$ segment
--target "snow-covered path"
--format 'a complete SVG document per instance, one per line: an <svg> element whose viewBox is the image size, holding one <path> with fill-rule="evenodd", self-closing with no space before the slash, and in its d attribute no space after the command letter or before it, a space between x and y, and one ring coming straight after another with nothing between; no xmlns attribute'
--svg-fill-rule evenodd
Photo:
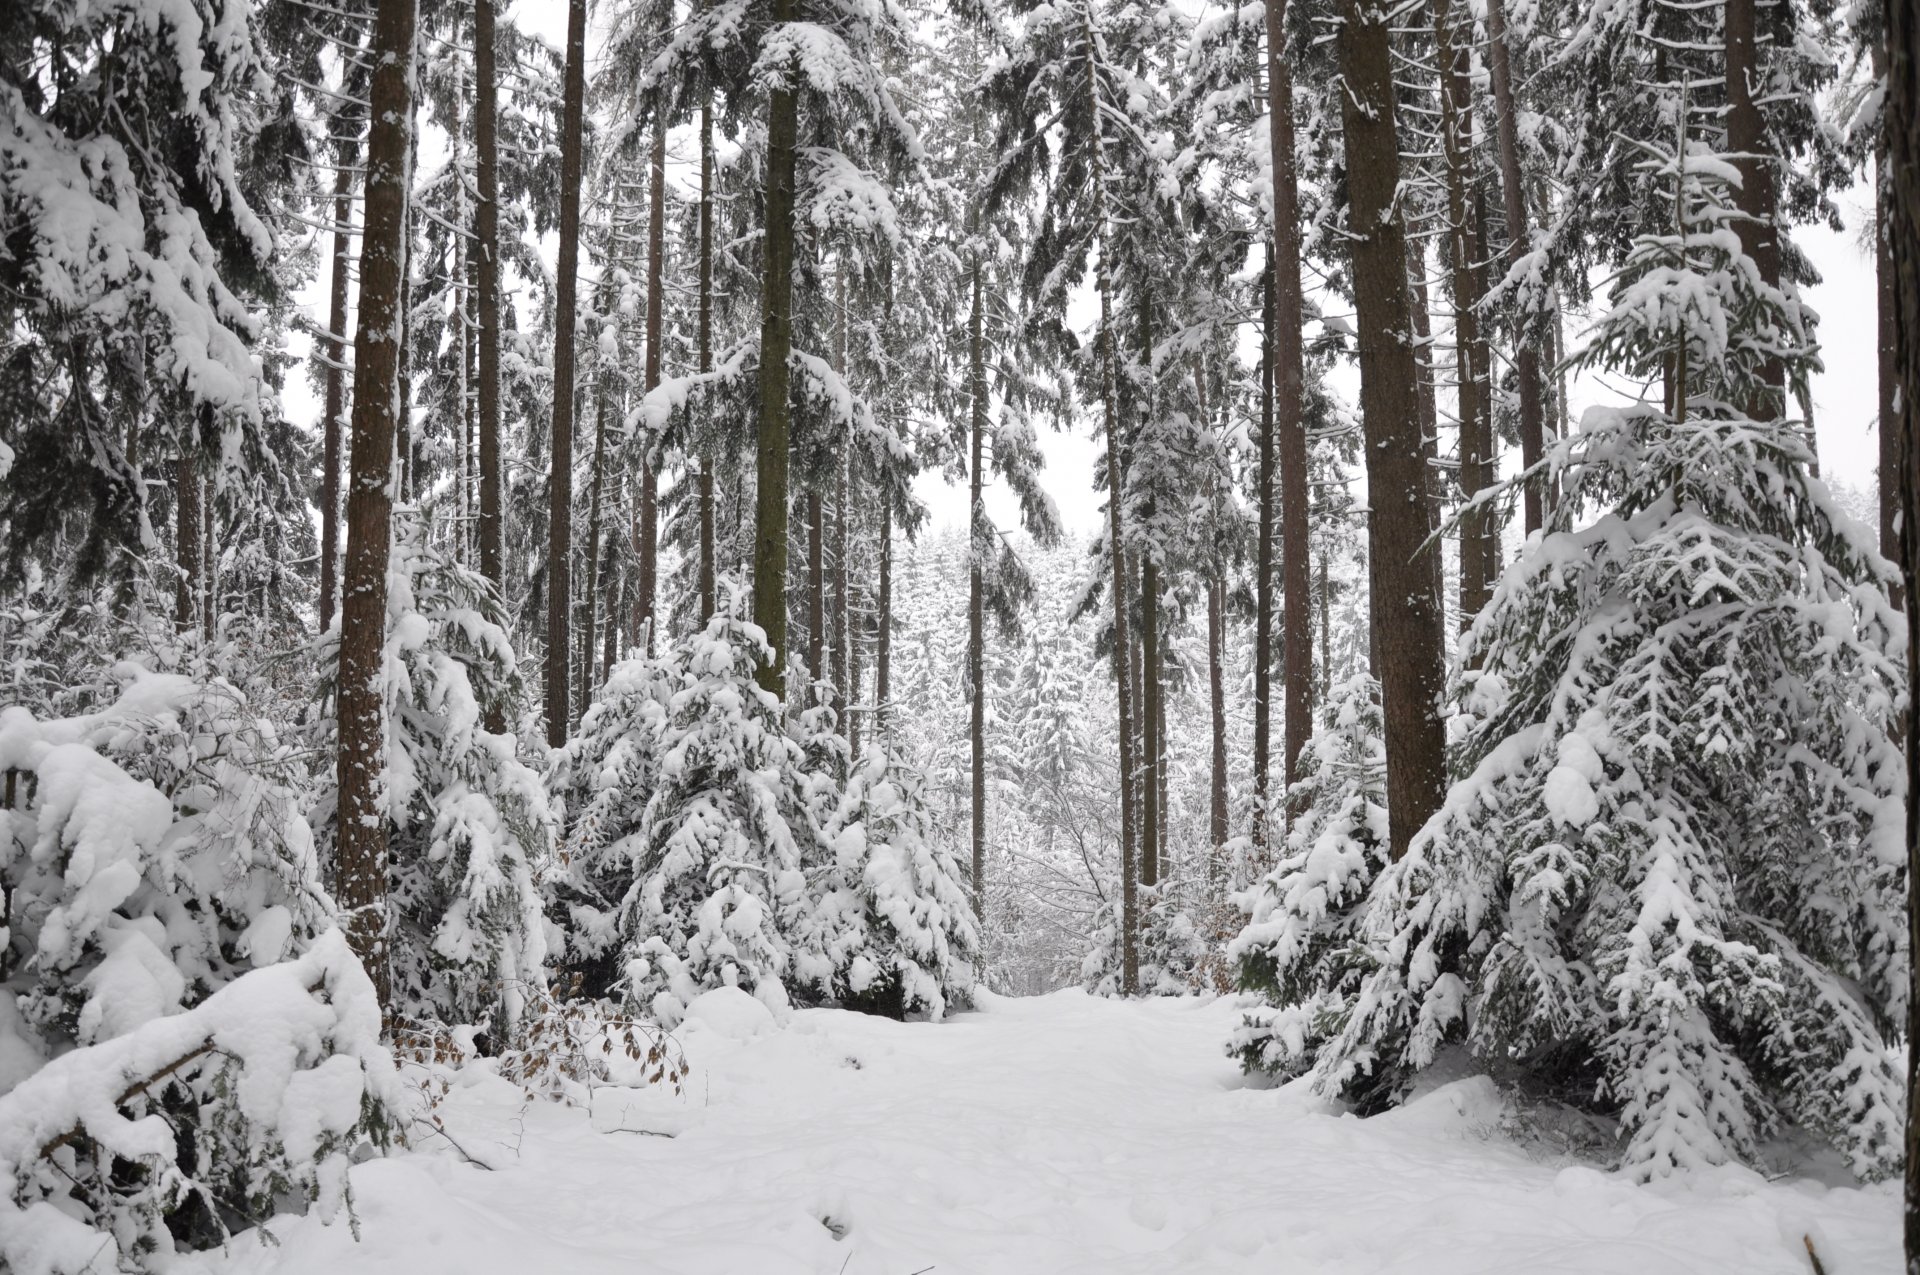
<svg viewBox="0 0 1920 1275"><path fill-rule="evenodd" d="M750 1035L752 1014L720 1013L682 1028L692 1068L684 1104L633 1091L601 1091L594 1112L524 1103L506 1082L477 1075L445 1105L448 1124L468 1151L499 1166L485 1173L440 1146L360 1166L354 1176L363 1239L307 1221L279 1224L280 1248L241 1242L216 1267L229 1272L509 1275L558 1272L682 1275L1040 1275L1255 1271L1265 1275L1604 1272L1608 1275L1810 1272L1801 1236L1811 1232L1830 1275L1891 1275L1898 1267L1897 1197L1892 1187L1833 1190L1726 1169L1683 1186L1650 1189L1515 1147L1494 1129L1499 1104L1485 1081L1462 1081L1370 1122L1333 1116L1297 1090L1246 1089L1220 1048L1234 1016L1228 1002L1113 1003L1065 993L1032 1000L999 1000L942 1024L901 1024L833 1011L801 1011L785 1027Z"/></svg>

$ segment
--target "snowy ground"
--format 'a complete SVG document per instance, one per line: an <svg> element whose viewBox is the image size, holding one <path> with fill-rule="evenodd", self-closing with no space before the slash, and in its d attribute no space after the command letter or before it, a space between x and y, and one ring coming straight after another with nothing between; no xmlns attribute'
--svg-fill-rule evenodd
<svg viewBox="0 0 1920 1275"><path fill-rule="evenodd" d="M1853 1191L1727 1169L1678 1187L1645 1188L1514 1143L1498 1131L1500 1104L1486 1081L1463 1080L1373 1121L1333 1115L1295 1089L1247 1089L1220 1049L1234 1016L1228 1001L1112 1003L1064 993L1032 1000L999 1000L942 1024L902 1024L833 1011L804 1011L776 1030L753 1003L724 1005L682 1029L692 1070L684 1104L655 1093L601 1090L593 1112L525 1101L504 1080L472 1073L444 1106L448 1126L469 1152L498 1166L483 1172L437 1141L353 1172L362 1239L303 1220L277 1223L278 1249L241 1241L214 1268L222 1272L514 1275L555 1272L685 1275L1041 1275L1218 1272L1306 1275L1415 1271L1422 1275L1575 1272L1639 1275L1810 1272L1801 1236L1812 1234L1829 1275L1890 1274L1898 1269L1897 1197L1891 1185Z"/></svg>

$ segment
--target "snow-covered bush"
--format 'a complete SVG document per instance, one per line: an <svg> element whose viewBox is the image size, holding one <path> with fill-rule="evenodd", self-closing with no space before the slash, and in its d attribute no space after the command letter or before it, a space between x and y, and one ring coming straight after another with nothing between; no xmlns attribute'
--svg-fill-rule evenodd
<svg viewBox="0 0 1920 1275"><path fill-rule="evenodd" d="M107 1041L64 1053L0 1097L0 1266L19 1275L72 1275L103 1270L166 1271L178 1247L206 1247L290 1207L313 1207L328 1221L350 1205L348 1169L352 1152L363 1143L386 1146L401 1099L392 1059L380 1045L381 1014L374 987L338 930L329 929L295 960L249 972L184 1012L153 1018Z"/></svg>
<svg viewBox="0 0 1920 1275"><path fill-rule="evenodd" d="M761 631L729 610L717 612L704 631L681 641L670 656L685 673L669 702L659 737L658 776L637 836L641 873L621 904L617 925L623 948L623 988L630 1003L672 1026L698 993L719 986L740 986L774 1006L784 1006L792 958L788 921L803 907L806 883L801 866L817 833L809 815L801 747L787 734L778 699L755 684L755 670L772 656Z"/></svg>
<svg viewBox="0 0 1920 1275"><path fill-rule="evenodd" d="M1625 1162L1642 1178L1756 1155L1762 1138L1784 1121L1825 1135L1865 1178L1899 1167L1902 1090L1886 1050L1908 1006L1903 758L1889 733L1905 694L1905 621L1888 603L1889 568L1815 478L1799 422L1750 419L1745 408L1765 399L1768 364L1784 369L1790 394L1802 389L1812 360L1793 306L1742 257L1720 189L1733 170L1721 157L1695 153L1658 171L1682 181L1686 218L1679 234L1640 239L1585 358L1637 370L1684 370L1681 411L1594 409L1527 480L1557 479L1565 494L1507 573L1464 644L1454 695L1470 721L1461 780L1409 850L1375 885L1360 940L1375 963L1314 1065L1322 1089L1389 1096L1453 1038L1619 1114L1627 1139Z"/></svg>
<svg viewBox="0 0 1920 1275"><path fill-rule="evenodd" d="M28 1038L10 1046L33 1056L106 1040L196 1003L247 969L280 961L330 921L334 907L320 886L311 832L300 808L297 756L226 682L121 665L116 673L123 687L113 704L97 713L40 722L21 706L0 709L0 879L8 905L0 940L0 1001ZM0 1075L1 1089L27 1064L18 1061Z"/></svg>
<svg viewBox="0 0 1920 1275"><path fill-rule="evenodd" d="M1226 949L1237 987L1265 1002L1247 1011L1228 1047L1247 1070L1292 1077L1311 1065L1316 1049L1347 1012L1368 963L1355 940L1366 894L1387 861L1384 724L1378 683L1370 675L1356 674L1332 689L1325 720L1301 752L1300 778L1289 792L1289 806L1295 812L1279 862L1257 884L1235 897L1249 919Z"/></svg>
<svg viewBox="0 0 1920 1275"><path fill-rule="evenodd" d="M394 1010L404 1016L453 1023L499 1022L508 1035L527 989L546 985L546 933L534 876L550 855L557 822L540 773L523 760L514 734L486 729L486 711L496 707L511 724L525 695L497 597L484 578L427 545L418 517L403 519L389 574L386 673L388 696L385 803L390 825L389 917ZM321 805L325 835L332 836L333 801L330 772ZM322 667L336 667L337 628L325 638Z"/></svg>
<svg viewBox="0 0 1920 1275"><path fill-rule="evenodd" d="M951 854L933 840L922 777L880 747L871 747L847 777L845 791L823 830L823 861L809 876L807 913L796 937L796 982L848 1007L898 1017L921 1011L938 1020L948 1008L965 1005L973 983L980 942L971 903Z"/></svg>
<svg viewBox="0 0 1920 1275"><path fill-rule="evenodd" d="M565 827L554 863L543 882L550 916L563 925L566 936L565 964L591 996L604 995L617 979L618 914L621 905L642 871L641 825L657 783L660 739L673 693L683 681L684 668L671 652L663 658L632 657L612 667L572 738L553 755L548 788L565 812Z"/></svg>

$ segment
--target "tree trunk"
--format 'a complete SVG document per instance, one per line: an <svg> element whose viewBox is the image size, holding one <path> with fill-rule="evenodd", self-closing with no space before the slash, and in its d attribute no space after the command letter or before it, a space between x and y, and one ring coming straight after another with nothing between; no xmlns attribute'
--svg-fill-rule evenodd
<svg viewBox="0 0 1920 1275"><path fill-rule="evenodd" d="M480 571L497 592L504 590L504 535L500 425L500 282L499 278L497 102L495 0L475 0L475 136L477 193L475 229L478 388L477 411L479 486L478 556ZM505 732L504 708L496 702L485 707L485 729L495 733Z"/></svg>
<svg viewBox="0 0 1920 1275"><path fill-rule="evenodd" d="M1504 12L1504 0L1487 0L1488 59L1497 123L1498 145L1508 237L1507 264L1511 269L1529 249L1529 224L1518 150L1516 113ZM1541 458L1543 447L1543 410L1538 353L1524 332L1525 319L1522 315L1515 329L1515 364L1519 403L1519 427L1523 465L1530 468ZM1524 492L1525 528L1530 534L1544 523L1541 484L1529 483Z"/></svg>
<svg viewBox="0 0 1920 1275"><path fill-rule="evenodd" d="M203 609L202 598L205 583L202 544L203 518L201 510L201 490L196 453L198 446L197 431L191 431L182 442L182 453L175 463L176 548L176 631L187 634L200 624Z"/></svg>
<svg viewBox="0 0 1920 1275"><path fill-rule="evenodd" d="M1135 837L1133 707L1131 692L1126 553L1123 519L1123 460L1115 402L1118 385L1111 310L1111 287L1105 250L1107 235L1104 146L1098 123L1101 115L1095 59L1099 50L1090 10L1085 12L1085 60L1090 112L1097 125L1093 145L1091 181L1096 242L1095 279L1099 308L1099 351L1108 494L1108 530L1113 612L1113 656L1117 695L1121 826L1122 916L1122 992L1129 995L1138 993L1138 903L1133 856Z"/></svg>
<svg viewBox="0 0 1920 1275"><path fill-rule="evenodd" d="M1262 281L1261 366L1261 427L1258 466L1254 668L1253 673L1253 805L1250 834L1255 861L1265 862L1272 806L1269 790L1271 775L1271 677L1273 662L1275 494L1274 475L1277 453L1275 433L1274 373L1275 319L1275 248L1268 242L1268 264Z"/></svg>
<svg viewBox="0 0 1920 1275"><path fill-rule="evenodd" d="M563 98L559 248L556 288L553 407L547 587L546 720L548 745L557 747L565 742L572 722L569 698L571 569L572 451L574 423L576 293L578 268L583 138L584 58L586 0L570 0Z"/></svg>
<svg viewBox="0 0 1920 1275"><path fill-rule="evenodd" d="M1473 246L1470 221L1474 211L1466 193L1471 177L1470 68L1466 44L1456 47L1450 0L1429 0L1440 79L1439 96L1448 217L1447 254L1454 305L1455 363L1459 441L1459 483L1462 502L1469 502L1492 486L1494 449L1483 374L1478 308L1484 289L1484 275ZM1490 598L1493 579L1486 541L1495 533L1492 513L1484 509L1465 509L1460 519L1459 558L1459 622L1464 631Z"/></svg>
<svg viewBox="0 0 1920 1275"><path fill-rule="evenodd" d="M590 480L589 514L587 536L587 581L582 600L582 650L578 701L583 711L592 700L600 586L602 515L608 409L606 388L600 381L604 376L604 368L595 385L596 421ZM610 630L618 624L618 612L609 606L607 623Z"/></svg>
<svg viewBox="0 0 1920 1275"><path fill-rule="evenodd" d="M706 374L712 369L712 334L713 132L710 90L701 107L700 157L698 347L699 371ZM699 569L700 614L703 625L714 616L716 605L714 456L710 453L701 457L698 483Z"/></svg>
<svg viewBox="0 0 1920 1275"><path fill-rule="evenodd" d="M650 392L658 386L663 370L664 236L664 195L667 134L664 120L657 120L651 147L649 181L648 248L644 390ZM639 546L636 579L638 617L646 656L652 657L657 649L658 539L658 475L652 464L650 440L643 440L647 453L642 462L640 479Z"/></svg>
<svg viewBox="0 0 1920 1275"><path fill-rule="evenodd" d="M1141 554L1141 657L1143 692L1142 697L1142 788L1144 799L1140 872L1142 885L1150 889L1158 885L1160 877L1160 843L1162 808L1161 770L1163 761L1159 630L1160 580L1158 566L1150 549Z"/></svg>
<svg viewBox="0 0 1920 1275"><path fill-rule="evenodd" d="M1216 579L1208 585L1208 644L1211 739L1210 806L1209 845L1217 853L1229 838L1228 764L1224 674L1225 650L1224 581Z"/></svg>
<svg viewBox="0 0 1920 1275"><path fill-rule="evenodd" d="M971 799L971 840L975 912L984 919L985 906L986 784L984 661L984 591L983 562L991 547L986 542L986 517L983 498L983 469L988 410L984 355L983 280L978 255L972 262L969 325L970 455L969 607L968 690L970 701Z"/></svg>
<svg viewBox="0 0 1920 1275"><path fill-rule="evenodd" d="M1438 713L1443 681L1442 615L1433 565L1421 556L1432 525L1423 441L1419 435L1417 361L1405 335L1412 328L1402 224L1393 211L1399 184L1399 146L1386 14L1369 0L1343 0L1338 54L1346 90L1341 96L1350 206L1349 228L1371 514L1369 543L1370 589L1381 658L1376 667L1383 687L1391 857L1397 861L1445 795L1444 734Z"/></svg>
<svg viewBox="0 0 1920 1275"><path fill-rule="evenodd" d="M807 674L810 679L820 679L824 676L825 626L824 553L824 513L822 496L816 488L807 491L806 500L808 532L807 585L808 623L807 640Z"/></svg>
<svg viewBox="0 0 1920 1275"><path fill-rule="evenodd" d="M319 629L324 633L332 627L338 599L337 563L340 533L339 527L342 437L347 372L345 331L348 323L348 295L351 258L352 172L358 149L350 137L337 138L335 153L334 215L328 332L323 346L326 363L323 415L323 461L320 506L321 514Z"/></svg>
<svg viewBox="0 0 1920 1275"><path fill-rule="evenodd" d="M850 428L843 455L837 465L832 533L833 537L831 573L830 676L834 691L834 705L840 730L846 731L851 696L849 682L848 548L849 502L853 454L852 436ZM836 290L835 319L837 371L844 378L848 378L848 326L845 267L843 262L836 270Z"/></svg>
<svg viewBox="0 0 1920 1275"><path fill-rule="evenodd" d="M786 580L788 553L787 503L789 455L792 276L794 261L794 208L797 147L797 104L795 92L783 82L770 93L766 176L764 242L765 279L762 294L762 326L759 369L760 423L756 447L756 509L753 616L773 650L773 660L758 671L759 685L777 696L783 695L787 653ZM774 0L772 18L779 24L795 18L795 0Z"/></svg>
<svg viewBox="0 0 1920 1275"><path fill-rule="evenodd" d="M1876 277L1880 542L1881 554L1897 566L1905 560L1899 531L1901 455L1896 369L1896 283L1890 245L1888 167L1887 149L1884 136L1875 147L1876 190L1875 255ZM1875 79L1885 76L1885 50L1877 45L1874 50ZM1902 604L1902 588L1894 587L1894 604Z"/></svg>
<svg viewBox="0 0 1920 1275"><path fill-rule="evenodd" d="M1726 0L1723 21L1725 46L1726 144L1743 179L1732 193L1736 207L1742 215L1733 222L1744 253L1753 260L1764 284L1779 286L1782 254L1775 222L1774 172L1764 153L1766 146L1763 115L1754 98L1754 88L1760 81L1755 0ZM1761 376L1773 388L1747 407L1756 419L1773 419L1785 413L1784 370L1777 360L1767 360Z"/></svg>
<svg viewBox="0 0 1920 1275"><path fill-rule="evenodd" d="M409 160L415 0L380 0L375 23L355 358L351 448L337 693L337 834L333 890L351 946L373 980L383 1009L390 1003L390 975L386 937L388 822L385 808L384 648L397 419L403 409L398 391Z"/></svg>
<svg viewBox="0 0 1920 1275"><path fill-rule="evenodd" d="M875 643L875 680L873 734L876 740L888 739L891 687L892 567L893 563L891 497L883 495L881 503L880 554Z"/></svg>
<svg viewBox="0 0 1920 1275"><path fill-rule="evenodd" d="M1920 685L1920 587L1915 568L1920 561L1920 10L1906 0L1883 0L1888 40L1887 93L1883 116L1887 160L1883 207L1888 211L1888 241L1892 274L1893 380L1898 412L1902 509L1902 573L1909 613L1909 685ZM1920 1275L1920 1065L1920 997L1908 998L1908 1110L1905 1147L1904 1232L1907 1275ZM1920 802L1910 796L1920 792L1920 745L1907 748L1908 813L1909 985L1920 986ZM1920 698L1909 697L1904 726L1907 740L1920 742Z"/></svg>

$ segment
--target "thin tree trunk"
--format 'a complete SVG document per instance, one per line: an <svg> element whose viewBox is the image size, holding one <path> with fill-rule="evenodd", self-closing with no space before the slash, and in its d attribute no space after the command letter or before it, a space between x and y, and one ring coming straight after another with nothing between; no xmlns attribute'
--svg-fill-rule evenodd
<svg viewBox="0 0 1920 1275"><path fill-rule="evenodd" d="M753 616L773 650L773 660L758 671L759 685L777 696L783 695L787 653L786 578L788 554L787 500L788 496L792 274L794 259L794 208L797 147L797 100L784 78L770 94L766 175L764 243L765 281L762 293L762 328L759 369L760 421L756 452L756 509ZM795 19L795 0L774 0L772 18L778 24Z"/></svg>
<svg viewBox="0 0 1920 1275"><path fill-rule="evenodd" d="M704 374L712 369L713 138L711 92L701 105L701 164L699 222L698 370ZM714 616L716 605L714 456L710 453L701 456L698 482L699 568L700 615L703 625Z"/></svg>
<svg viewBox="0 0 1920 1275"><path fill-rule="evenodd" d="M474 0L476 89L475 130L477 197L475 232L478 387L477 410L479 489L478 555L480 571L498 593L504 590L504 534L500 432L500 342L497 107L495 0ZM485 729L498 734L505 731L504 707L496 702L485 706Z"/></svg>
<svg viewBox="0 0 1920 1275"><path fill-rule="evenodd" d="M840 729L846 729L852 694L847 680L849 671L848 554L849 502L853 459L852 437L850 430L843 457L837 466L833 521L831 622L829 626L831 678L834 689L834 703ZM835 319L837 370L844 379L848 377L848 323L845 267L843 262L836 270L836 290Z"/></svg>
<svg viewBox="0 0 1920 1275"><path fill-rule="evenodd" d="M1097 123L1093 144L1091 182L1096 243L1095 279L1099 308L1100 375L1107 460L1109 558L1112 564L1113 654L1118 710L1122 878L1122 992L1131 996L1139 991L1138 944L1138 903L1133 855L1135 840L1133 713L1129 668L1131 644L1129 631L1126 553L1123 519L1123 457L1115 401L1118 385L1111 310L1111 287L1106 257L1107 219L1103 138ZM1090 8L1083 11L1085 30L1085 60L1090 113L1097 122L1101 116L1095 61L1098 45Z"/></svg>
<svg viewBox="0 0 1920 1275"><path fill-rule="evenodd" d="M1271 240L1267 246L1268 264L1262 280L1261 366L1261 427L1258 467L1254 669L1253 674L1253 805L1250 834L1255 860L1265 862L1272 815L1271 783L1271 681L1273 661L1275 501L1274 476L1277 452L1274 382L1275 306L1274 302L1275 250Z"/></svg>
<svg viewBox="0 0 1920 1275"><path fill-rule="evenodd" d="M339 526L343 420L346 407L346 338L351 246L352 172L358 149L350 137L338 138L335 153L334 217L328 333L324 345L327 366L323 405L319 626L323 634L332 627L338 599L337 565L340 534Z"/></svg>
<svg viewBox="0 0 1920 1275"><path fill-rule="evenodd" d="M1294 148L1293 89L1285 22L1285 0L1274 0L1267 12L1270 147L1274 180L1273 384L1279 494L1281 572L1285 602L1283 621L1283 781L1287 790L1300 779L1299 759L1313 728L1313 676L1310 580L1308 452L1304 416L1304 362L1301 334L1305 315L1301 283L1301 233Z"/></svg>
<svg viewBox="0 0 1920 1275"><path fill-rule="evenodd" d="M390 1002L390 975L386 937L387 839L383 673L397 418L401 413L399 367L409 171L415 0L380 0L375 23L363 224L337 696L337 831L334 888L349 942L374 983L383 1010Z"/></svg>
<svg viewBox="0 0 1920 1275"><path fill-rule="evenodd" d="M818 489L810 489L806 496L808 535L807 562L807 594L808 616L807 648L808 678L817 680L823 678L825 651L824 525L823 499Z"/></svg>
<svg viewBox="0 0 1920 1275"><path fill-rule="evenodd" d="M1431 527L1431 508L1416 385L1417 361L1403 334L1411 330L1406 248L1400 218L1392 214L1399 185L1399 146L1386 12L1366 0L1343 0L1338 54L1346 90L1341 96L1350 206L1349 228L1371 513L1369 542L1370 588L1381 659L1376 666L1384 691L1390 854L1397 861L1445 794L1444 736L1438 711L1443 682L1442 617L1435 570L1422 556Z"/></svg>
<svg viewBox="0 0 1920 1275"><path fill-rule="evenodd" d="M1230 837L1229 813L1227 738L1224 675L1225 651L1224 582L1216 579L1208 585L1208 643L1211 740L1210 805L1210 846L1217 853Z"/></svg>
<svg viewBox="0 0 1920 1275"><path fill-rule="evenodd" d="M1741 182L1732 193L1736 207L1743 215L1733 223L1745 254L1754 262L1763 283L1777 287L1780 281L1781 251L1775 220L1774 174L1765 154L1764 116L1754 98L1755 86L1760 83L1755 0L1726 0L1723 18L1727 148L1741 174ZM1747 407L1756 419L1773 419L1785 413L1784 370L1778 360L1766 360L1761 377L1773 388Z"/></svg>
<svg viewBox="0 0 1920 1275"><path fill-rule="evenodd" d="M603 369L595 384L596 422L590 481L589 514L587 534L587 579L582 601L582 650L578 701L583 711L592 699L599 604L602 516L608 408ZM609 608L607 621L610 631L617 623L618 612Z"/></svg>
<svg viewBox="0 0 1920 1275"><path fill-rule="evenodd" d="M203 519L201 508L201 486L195 452L199 441L190 435L183 443L182 455L175 461L176 549L176 595L175 624L177 632L186 633L200 625L203 610L204 568L202 545Z"/></svg>
<svg viewBox="0 0 1920 1275"><path fill-rule="evenodd" d="M1492 485L1493 438L1490 417L1484 414L1486 387L1482 380L1478 306L1484 293L1484 279L1473 250L1470 222L1474 210L1467 196L1471 148L1469 61L1465 44L1456 49L1450 0L1429 0L1441 78L1439 87L1448 220L1447 249L1454 308L1460 483L1462 500L1469 503ZM1491 596L1492 579L1486 541L1493 532L1493 515L1484 508L1467 508L1460 518L1459 623L1465 629Z"/></svg>
<svg viewBox="0 0 1920 1275"><path fill-rule="evenodd" d="M893 542L891 508L891 497L883 495L881 503L880 558L875 643L875 677L873 733L876 740L888 739L890 729Z"/></svg>
<svg viewBox="0 0 1920 1275"><path fill-rule="evenodd" d="M1507 264L1513 268L1529 249L1529 224L1518 150L1516 114L1503 0L1487 0L1488 59L1497 123L1498 144L1508 236ZM1523 466L1532 467L1541 457L1543 449L1543 410L1538 353L1522 330L1515 334L1515 364L1519 403L1519 427ZM1542 527L1544 511L1540 484L1530 482L1524 492L1525 528L1529 533Z"/></svg>
<svg viewBox="0 0 1920 1275"><path fill-rule="evenodd" d="M546 721L548 744L557 747L565 742L571 725L570 676L571 527L575 373L575 338L582 165L586 0L570 0L563 98L559 248L556 295L547 590Z"/></svg>
<svg viewBox="0 0 1920 1275"><path fill-rule="evenodd" d="M971 270L969 330L970 444L969 477L969 606L968 689L970 700L971 802L971 838L975 915L985 918L986 779L984 660L984 560L987 553L983 471L988 411L984 351L983 285L981 264L976 253Z"/></svg>
<svg viewBox="0 0 1920 1275"><path fill-rule="evenodd" d="M1141 884L1154 889L1160 881L1160 843L1162 808L1161 766L1163 762L1159 628L1160 578L1157 561L1150 550L1142 552L1141 577L1141 638L1143 745L1142 780L1144 811L1142 822Z"/></svg>
<svg viewBox="0 0 1920 1275"><path fill-rule="evenodd" d="M667 133L664 120L657 120L652 141L649 176L648 249L644 390L650 392L658 386L663 369L664 237L664 196ZM636 582L638 615L646 655L651 658L657 649L658 541L658 475L652 464L650 440L643 440L647 454L643 457L640 476L639 545Z"/></svg>

